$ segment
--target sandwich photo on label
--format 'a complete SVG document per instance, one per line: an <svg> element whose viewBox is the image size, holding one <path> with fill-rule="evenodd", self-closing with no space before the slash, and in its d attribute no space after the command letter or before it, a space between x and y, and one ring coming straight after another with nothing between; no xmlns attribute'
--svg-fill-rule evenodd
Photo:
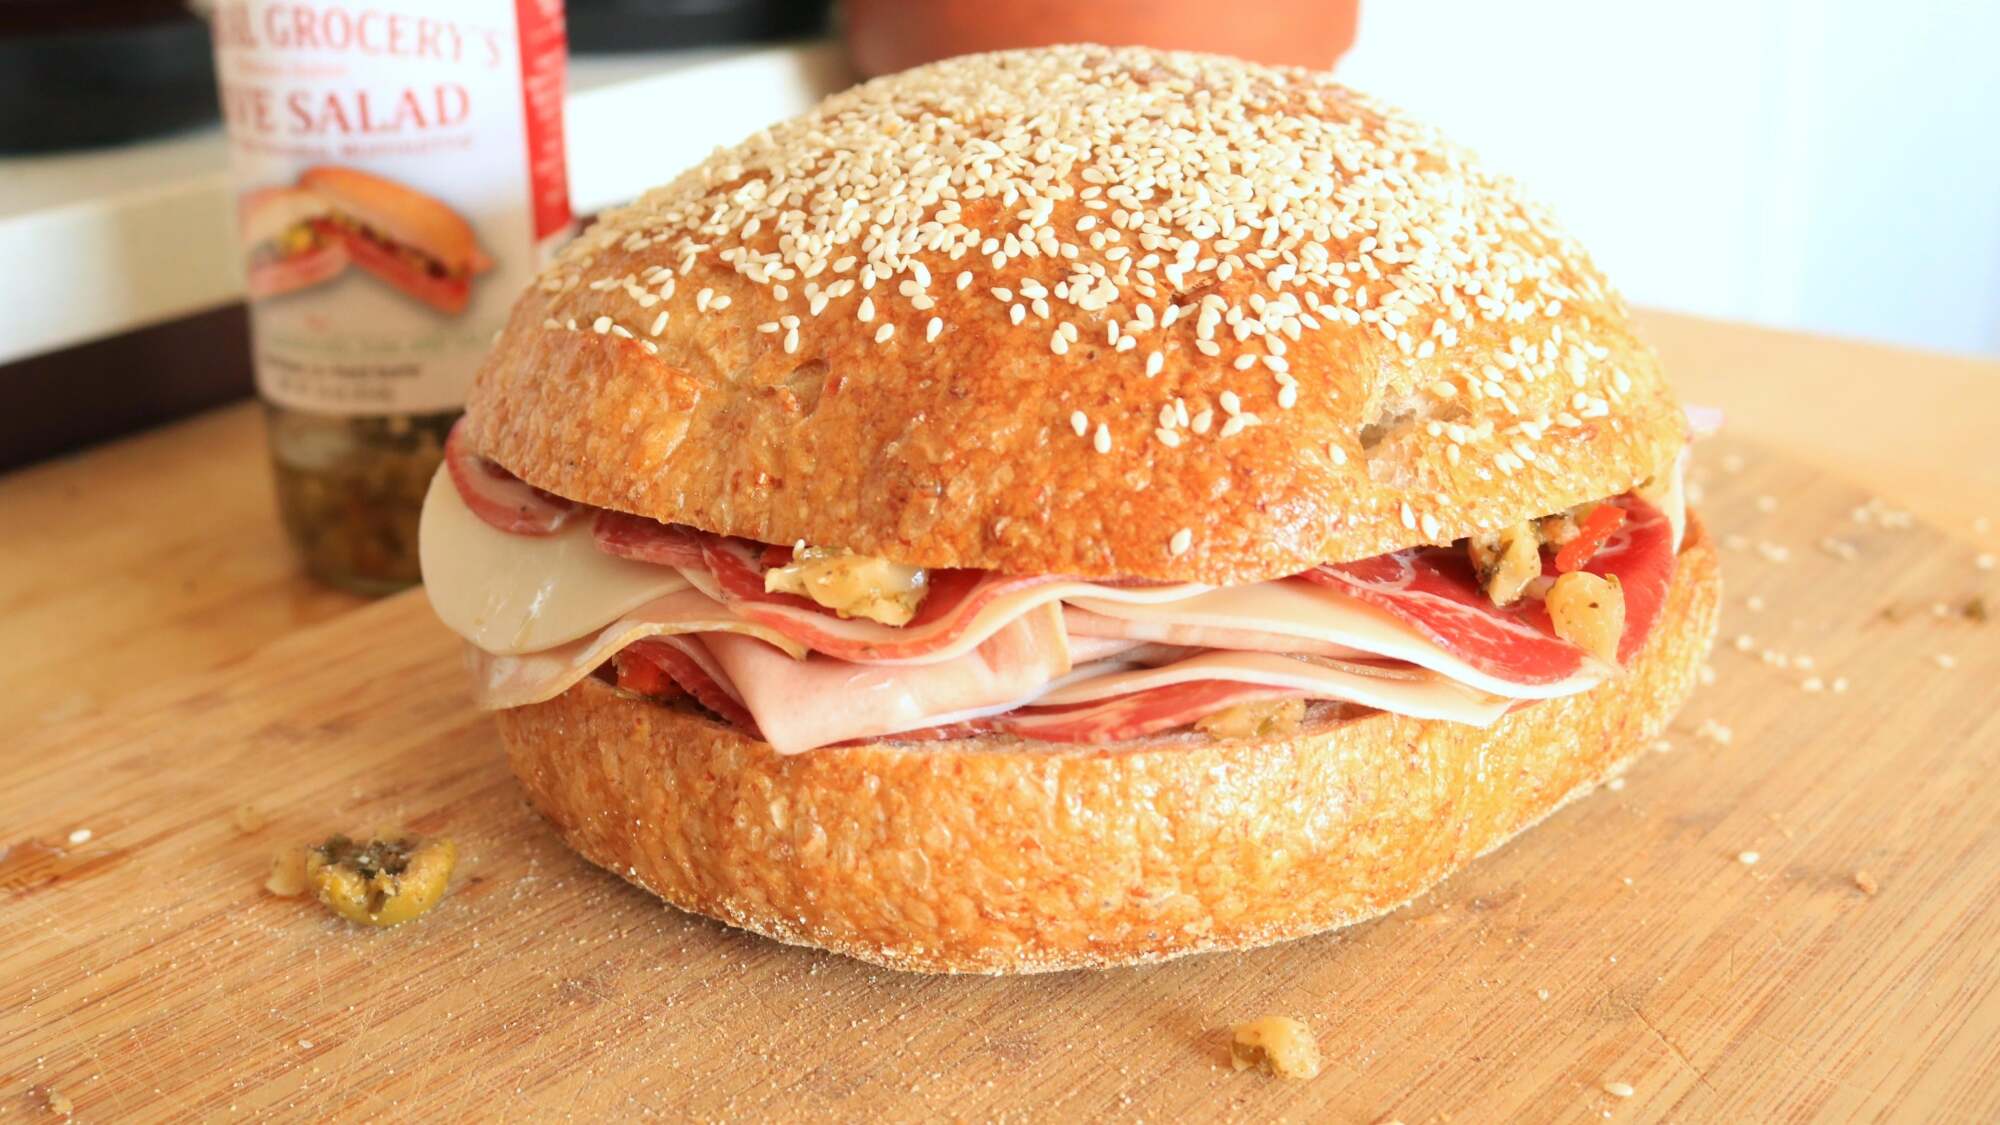
<svg viewBox="0 0 2000 1125"><path fill-rule="evenodd" d="M469 303L472 278L494 265L479 245L475 232L462 216L437 198L396 181L346 167L320 166L302 172L298 184L324 200L328 208L327 226L354 265L416 300L446 314L461 313Z"/></svg>
<svg viewBox="0 0 2000 1125"><path fill-rule="evenodd" d="M251 299L263 299L301 290L332 279L345 269L348 261L343 242L331 234L326 223L330 212L325 200L309 191L293 187L272 187L245 192L238 204L240 242L245 255L246 292Z"/></svg>
<svg viewBox="0 0 2000 1125"><path fill-rule="evenodd" d="M871 81L725 150L586 230L521 297L474 384L423 509L421 555L428 598L465 646L475 685L530 801L581 855L678 906L774 938L908 970L1005 973L1130 964L1295 939L1390 911L1610 777L1652 744L1691 689L1717 624L1718 558L1682 491L1689 422L1618 294L1549 215L1436 131L1316 73L1193 54L1074 46L961 57Z"/></svg>

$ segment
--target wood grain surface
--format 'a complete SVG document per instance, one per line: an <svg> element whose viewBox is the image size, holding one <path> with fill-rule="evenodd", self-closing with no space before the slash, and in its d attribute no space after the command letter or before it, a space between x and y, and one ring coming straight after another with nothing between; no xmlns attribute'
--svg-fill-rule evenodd
<svg viewBox="0 0 2000 1125"><path fill-rule="evenodd" d="M53 725L98 711L137 684L149 684L241 660L256 648L294 629L367 604L362 599L317 585L304 576L283 540L265 451L261 411L246 403L97 450L0 477L0 511L10 529L0 554L0 706L0 734Z"/></svg>
<svg viewBox="0 0 2000 1125"><path fill-rule="evenodd" d="M53 1090L84 1120L245 1117L440 1120L661 1115L715 1119L1514 1120L1994 1120L2000 1113L2000 765L2000 645L1965 607L2000 592L1968 542L1878 512L1854 519L1865 494L1768 447L1726 436L1698 451L1705 517L1725 545L1727 604L1714 684L1699 691L1659 755L1394 916L1334 936L1137 970L1008 979L910 977L764 941L677 913L571 856L519 800L487 719L470 709L452 641L415 594L340 613L166 682L92 678L94 705L72 716L35 715L0 765L0 1115L44 1116ZM276 845L383 822L454 836L464 856L452 894L430 917L390 932L364 932L258 887ZM1316 1030L1328 1068L1304 1084L1228 1069L1223 1029L1266 1012L1300 1016ZM270 826L244 834L230 815L244 801L269 811Z"/></svg>

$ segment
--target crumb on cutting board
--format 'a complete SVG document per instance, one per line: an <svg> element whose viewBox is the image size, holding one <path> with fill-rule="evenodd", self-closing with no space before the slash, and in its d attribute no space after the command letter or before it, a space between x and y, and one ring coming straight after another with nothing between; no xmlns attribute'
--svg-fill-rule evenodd
<svg viewBox="0 0 2000 1125"><path fill-rule="evenodd" d="M72 1116L74 1112L74 1106L72 1100L63 1092L59 1089L52 1086L45 1088L44 1094L45 1105L50 1112L59 1116L68 1117Z"/></svg>
<svg viewBox="0 0 2000 1125"><path fill-rule="evenodd" d="M1298 1080L1311 1079L1319 1073L1321 1063L1317 1042L1309 1028L1301 1021L1291 1017L1270 1015L1237 1026L1232 1030L1231 1059L1233 1068L1239 1071L1260 1066L1277 1076Z"/></svg>
<svg viewBox="0 0 2000 1125"><path fill-rule="evenodd" d="M287 845L278 849L273 856L264 886L267 891L276 896L290 898L300 896L306 889L306 848L302 845Z"/></svg>
<svg viewBox="0 0 2000 1125"><path fill-rule="evenodd" d="M1872 896L1878 892L1879 884L1875 877L1866 870L1857 870L1852 877L1854 886L1865 895Z"/></svg>
<svg viewBox="0 0 2000 1125"><path fill-rule="evenodd" d="M231 822L238 832L247 835L259 832L269 824L270 817L254 803L239 804L231 813Z"/></svg>

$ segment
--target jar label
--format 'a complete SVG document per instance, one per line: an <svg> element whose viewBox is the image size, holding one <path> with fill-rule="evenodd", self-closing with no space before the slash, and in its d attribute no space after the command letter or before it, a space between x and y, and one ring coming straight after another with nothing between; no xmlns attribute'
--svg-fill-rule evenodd
<svg viewBox="0 0 2000 1125"><path fill-rule="evenodd" d="M281 406L336 415L427 413L455 408L513 303L571 225L562 132L566 45L561 0L372 0L365 8L310 0L223 0L212 13L218 77L238 196L238 217L260 393Z"/></svg>

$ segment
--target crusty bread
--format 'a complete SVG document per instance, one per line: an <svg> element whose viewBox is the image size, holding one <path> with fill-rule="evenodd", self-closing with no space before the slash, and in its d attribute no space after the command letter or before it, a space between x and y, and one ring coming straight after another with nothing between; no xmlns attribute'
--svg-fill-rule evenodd
<svg viewBox="0 0 2000 1125"><path fill-rule="evenodd" d="M958 58L863 84L716 156L586 231L521 299L469 395L472 444L532 484L584 502L768 542L808 541L930 566L1245 583L1528 518L1623 491L1672 461L1686 426L1654 357L1635 336L1622 300L1548 216L1435 133L1315 73L1187 54L1071 47Z"/></svg>
<svg viewBox="0 0 2000 1125"><path fill-rule="evenodd" d="M816 946L902 970L1007 973L1148 962L1196 952L1254 947L1351 924L1394 908L1600 782L1650 745L1691 689L1716 627L1721 584L1715 554L1696 525L1679 559L1662 615L1644 649L1620 677L1583 694L1522 707L1489 729L1375 713L1319 723L1295 738L1220 742L1185 733L1112 748L1061 746L1005 738L827 747L787 758L708 719L626 695L592 678L551 701L498 714L514 770L534 803L581 854L683 908L786 942Z"/></svg>
<svg viewBox="0 0 2000 1125"><path fill-rule="evenodd" d="M297 184L325 199L331 208L406 245L420 250L450 267L478 272L490 264L479 245L474 231L464 218L444 202L406 184L352 168L337 166L317 166L302 172Z"/></svg>

